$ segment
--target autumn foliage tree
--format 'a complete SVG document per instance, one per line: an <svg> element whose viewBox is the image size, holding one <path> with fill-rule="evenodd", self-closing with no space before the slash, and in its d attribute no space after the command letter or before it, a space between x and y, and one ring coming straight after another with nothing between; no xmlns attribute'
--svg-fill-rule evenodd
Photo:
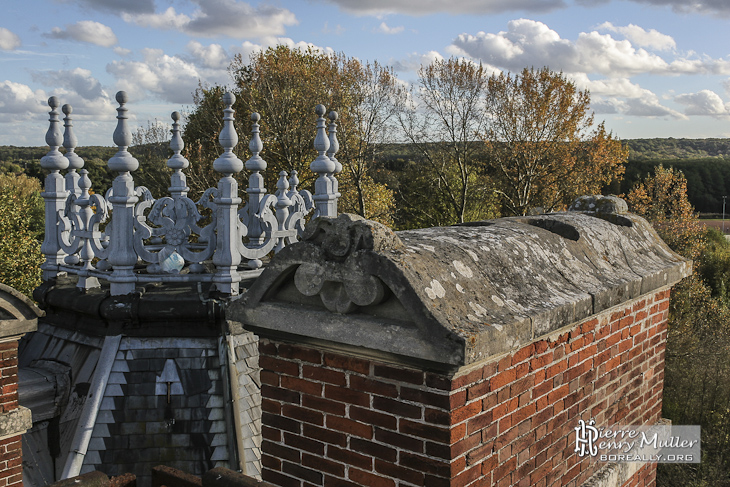
<svg viewBox="0 0 730 487"><path fill-rule="evenodd" d="M484 173L480 153L482 146L477 136L484 131L486 121L483 111L488 76L483 66L465 60L453 59L437 60L429 65L420 67L418 85L413 87L409 97L401 99L399 122L405 140L411 144L418 156L418 165L401 184L400 195L402 202L413 215L411 219L419 222L421 226L445 225L486 218L494 216L493 189L491 181Z"/></svg>
<svg viewBox="0 0 730 487"><path fill-rule="evenodd" d="M41 280L40 264L44 261L39 247L44 227L44 205L40 193L40 184L38 180L24 175L0 174L0 226L3 232L3 237L0 241L0 282L13 287L29 296L34 288L40 284Z"/></svg>
<svg viewBox="0 0 730 487"><path fill-rule="evenodd" d="M697 215L687 197L687 180L682 172L660 165L655 168L654 174L638 184L629 192L626 199L631 211L644 217L652 223L666 243L676 251L690 259L697 260L704 247L703 230L698 221Z"/></svg>
<svg viewBox="0 0 730 487"><path fill-rule="evenodd" d="M579 195L599 193L602 187L621 175L629 153L612 134L606 131L603 122L593 129L593 115L589 112L590 96L587 91L581 91L561 73L543 69L525 69L519 74L500 73L490 76L486 83L484 107L485 127L480 134L486 145L488 167L496 172L504 209L509 213L525 216L532 207L540 207L544 211L561 209Z"/></svg>
<svg viewBox="0 0 730 487"><path fill-rule="evenodd" d="M228 69L235 84L232 90L236 97L236 129L243 141L248 140L251 128L249 114L254 111L261 115L261 137L264 144L263 158L267 161L266 187L274 188L279 172L296 170L304 188L315 179L308 167L316 155L313 146L316 119L314 108L318 103L338 112L338 139L341 147L336 157L344 165L340 177L340 211L349 211L386 223L392 223L393 195L384 185L373 180L371 173L376 141L381 141L392 114L391 98L400 88L391 70L376 63L368 64L341 54L330 54L308 49L293 49L281 45L254 54L249 61L238 56ZM208 168L220 151L216 138L222 126L219 101L224 88L217 86L210 88L200 88L196 95L196 108L188 118L184 134L187 153L194 164L192 182L200 180L202 188L214 184L215 174L200 167ZM242 143L234 150L243 161L248 157L246 143Z"/></svg>
<svg viewBox="0 0 730 487"><path fill-rule="evenodd" d="M698 464L664 464L659 466L657 484L668 487L729 485L730 461L727 452L730 447L730 330L730 308L728 304L727 281L730 268L730 245L723 235L716 231L704 231L687 197L687 181L682 172L661 166L656 167L653 175L649 175L629 192L626 199L631 211L647 218L669 246L683 256L694 260L694 273L673 287L670 303L663 398L663 415L675 424L701 425L702 434L702 462Z"/></svg>

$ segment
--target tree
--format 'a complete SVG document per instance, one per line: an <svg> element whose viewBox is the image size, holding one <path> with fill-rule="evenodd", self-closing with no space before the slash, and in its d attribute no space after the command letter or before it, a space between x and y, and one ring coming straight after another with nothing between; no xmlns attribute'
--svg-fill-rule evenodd
<svg viewBox="0 0 730 487"><path fill-rule="evenodd" d="M303 187L315 180L308 167L316 155L313 146L315 131L314 107L320 103L339 113L338 139L341 147L336 157L343 164L340 209L392 224L393 195L385 186L372 180L371 172L375 143L379 141L389 119L389 99L397 94L399 86L391 70L376 64L365 64L341 54L326 54L309 49L303 50L279 46L254 54L247 63L239 55L228 69L234 81L233 91L237 98L234 108L237 112L236 129L244 140L248 139L251 128L248 115L255 111L261 115L261 133L264 149L261 155L268 163L265 179L267 188L274 188L279 172L296 170ZM201 88L196 92L196 109L189 115L184 135L187 151L193 163L210 165L220 151L217 142L217 133L222 125L219 99L224 90L220 87ZM235 151L241 159L246 160L246 144L239 144Z"/></svg>
<svg viewBox="0 0 730 487"><path fill-rule="evenodd" d="M705 242L702 229L692 206L687 198L687 181L682 172L660 165L655 167L654 176L649 176L630 191L626 199L631 211L642 216L651 222L660 235L670 247L687 258L696 260L704 248Z"/></svg>
<svg viewBox="0 0 730 487"><path fill-rule="evenodd" d="M28 177L24 175L0 174L0 226L3 230L3 237L0 241L0 282L13 287L28 296L41 282L40 264L44 261L40 249L40 242L44 229L44 204L40 194L40 184L37 179Z"/></svg>
<svg viewBox="0 0 730 487"><path fill-rule="evenodd" d="M488 167L496 171L505 210L516 215L525 215L532 207L541 207L545 212L561 208L581 194L599 193L602 187L621 175L629 153L611 133L607 133L602 122L592 131L593 115L589 113L590 96L587 91L581 91L561 73L543 68L539 70L525 69L519 74L495 74L488 78L485 94L484 111L486 126L481 134L486 146Z"/></svg>
<svg viewBox="0 0 730 487"><path fill-rule="evenodd" d="M720 232L706 232L699 226L696 214L687 197L687 182L682 172L658 165L653 175L648 176L631 190L626 199L630 210L648 219L671 248L685 257L693 259L695 272L673 287L669 311L669 320L665 360L665 376L663 396L663 415L675 424L700 424L702 431L702 464L661 464L658 470L658 486L691 486L728 485L730 458L726 453L730 444L730 341L730 311L727 293L727 271L730 267L730 245Z"/></svg>
<svg viewBox="0 0 730 487"><path fill-rule="evenodd" d="M146 186L155 197L161 197L168 194L168 189L170 185L170 176L172 172L166 165L167 160L172 152L169 147L170 131L170 126L156 120L152 122L148 120L146 127L139 127L132 135L132 145L129 152L139 161L139 168L134 174L136 185Z"/></svg>
<svg viewBox="0 0 730 487"><path fill-rule="evenodd" d="M374 62L363 64L357 63L353 65L354 83L351 87L351 101L347 115L340 124L339 137L342 141L341 149L337 156L339 160L345 162L340 185L347 189L343 194L343 208L355 208L355 212L363 216L392 225L395 202L392 191L383 184L377 183L373 178L377 148L393 140L394 129L393 122L398 102L406 94L391 69Z"/></svg>
<svg viewBox="0 0 730 487"><path fill-rule="evenodd" d="M400 125L406 140L411 143L419 156L417 173L431 183L431 194L427 191L417 196L409 185L418 181L401 180L399 193L403 202L419 221L420 225L451 224L494 216L485 201L489 201L492 191L491 180L485 176L479 154L482 147L477 136L486 129L483 106L487 80L487 75L482 65L454 58L446 60L436 60L431 65L420 67L418 86L413 88L408 99L403 100L399 116ZM435 197L439 202L435 206L431 204Z"/></svg>

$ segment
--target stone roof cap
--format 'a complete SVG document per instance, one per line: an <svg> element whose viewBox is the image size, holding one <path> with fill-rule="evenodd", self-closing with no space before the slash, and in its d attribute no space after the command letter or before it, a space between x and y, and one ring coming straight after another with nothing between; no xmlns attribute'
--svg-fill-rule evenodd
<svg viewBox="0 0 730 487"><path fill-rule="evenodd" d="M0 342L4 339L18 339L19 336L37 329L37 319L45 314L30 299L15 289L0 282Z"/></svg>
<svg viewBox="0 0 730 487"><path fill-rule="evenodd" d="M240 320L260 334L293 335L343 344L376 354L380 352L453 367L469 364L520 346L560 328L657 289L671 285L691 273L691 263L669 249L644 219L626 212L623 199L598 197L580 198L569 212L475 222L454 226L395 232L384 226L352 215L341 215L336 219L321 219L309 225L303 241L281 251L247 293L228 310L228 316Z"/></svg>

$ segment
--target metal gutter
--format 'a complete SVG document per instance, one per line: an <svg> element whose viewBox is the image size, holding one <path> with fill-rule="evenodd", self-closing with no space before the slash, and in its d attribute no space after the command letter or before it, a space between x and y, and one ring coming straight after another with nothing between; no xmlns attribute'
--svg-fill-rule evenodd
<svg viewBox="0 0 730 487"><path fill-rule="evenodd" d="M61 480L79 475L89 444L108 380L121 342L121 335L106 336L104 341L94 375L71 445L68 456L61 475Z"/></svg>

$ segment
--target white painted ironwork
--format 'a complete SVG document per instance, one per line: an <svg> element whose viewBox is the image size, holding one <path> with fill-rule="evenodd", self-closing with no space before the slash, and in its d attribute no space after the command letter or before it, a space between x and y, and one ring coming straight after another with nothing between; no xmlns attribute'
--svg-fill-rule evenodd
<svg viewBox="0 0 730 487"><path fill-rule="evenodd" d="M335 166L333 175L331 175L333 193L334 193L338 199L341 195L338 191L338 182L334 174L340 174L343 168L342 164L336 159L336 154L339 149L339 143L337 139L337 125L338 113L335 111L330 111L329 116L330 122L328 132L329 130L329 139L330 147L326 155L334 162Z"/></svg>
<svg viewBox="0 0 730 487"><path fill-rule="evenodd" d="M78 288L87 289L101 286L100 279L108 281L112 295L131 294L141 282L212 282L221 293L237 295L242 275L262 267L266 256L296 242L303 232L307 218L317 204L316 216L336 216L337 181L334 175L342 169L335 157L338 147L336 136L336 112L330 112L329 139L325 131L324 106L317 105L317 134L314 145L320 154L310 166L318 176L315 194L300 189L297 171L280 171L275 194L267 194L262 173L268 165L260 155L262 148L258 113L251 114L252 134L249 146L252 156L244 163L232 152L239 140L233 124L235 96L227 92L223 97L224 126L218 138L223 151L212 166L221 176L217 188L208 188L197 202L190 199L184 171L190 163L181 153L184 147L180 127L180 113L172 112L172 154L166 164L172 171L168 196L155 199L146 187L135 187L133 174L140 164L127 150L132 140L128 123L127 94L119 91L116 96L119 107L113 139L119 150L108 162L109 169L118 173L105 196L91 192L92 184L82 158L76 154L77 139L74 133L70 105L63 105L65 131L61 132L57 97L50 97L49 128L45 139L51 150L41 159L41 166L50 171L45 181L46 230L42 250L46 258L42 266L44 281L65 273L78 275ZM245 167L249 174L246 204L242 207L235 175ZM59 172L68 168L65 178ZM65 155L58 150L63 145Z"/></svg>
<svg viewBox="0 0 730 487"><path fill-rule="evenodd" d="M326 155L330 147L330 142L326 132L326 121L324 117L326 109L323 105L317 105L314 112L318 115L317 122L317 134L314 141L314 147L319 153L318 157L311 163L310 169L319 176L315 182L315 193L314 197L315 209L315 217L323 216L332 217L336 217L336 192L333 186L333 173L336 169L336 165L332 159Z"/></svg>

